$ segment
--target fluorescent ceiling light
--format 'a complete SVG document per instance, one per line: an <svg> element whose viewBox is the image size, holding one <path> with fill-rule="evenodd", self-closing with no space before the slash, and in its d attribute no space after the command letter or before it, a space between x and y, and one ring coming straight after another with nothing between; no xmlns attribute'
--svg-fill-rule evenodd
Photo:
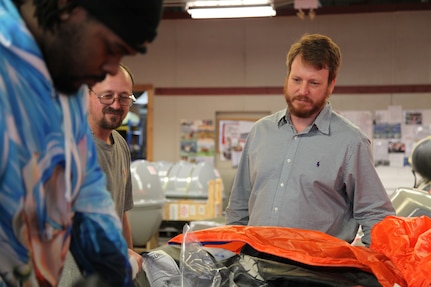
<svg viewBox="0 0 431 287"><path fill-rule="evenodd" d="M206 0L194 1L189 2L186 9L193 19L222 18L230 18L253 17L266 17L275 16L276 12L273 8L270 0L220 0L216 1Z"/></svg>
<svg viewBox="0 0 431 287"><path fill-rule="evenodd" d="M243 7L228 7L206 8L192 8L188 9L188 13L190 14L193 19L218 18L230 18L253 17L268 17L276 15L276 11L270 6L245 6Z"/></svg>
<svg viewBox="0 0 431 287"><path fill-rule="evenodd" d="M187 7L210 7L223 6L221 7L230 6L238 6L259 5L269 5L271 4L271 0L197 0L195 1L188 1L187 3Z"/></svg>

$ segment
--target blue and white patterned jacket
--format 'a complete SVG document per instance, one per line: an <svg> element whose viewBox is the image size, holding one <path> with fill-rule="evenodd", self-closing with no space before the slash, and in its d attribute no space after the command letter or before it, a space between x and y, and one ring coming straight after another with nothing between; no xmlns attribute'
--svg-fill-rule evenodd
<svg viewBox="0 0 431 287"><path fill-rule="evenodd" d="M84 86L76 95L70 96L61 95L54 90L52 81L39 49L14 6L10 0L0 0L0 272L0 287L11 285L17 281L25 281L28 286L53 286L57 285L69 245L71 251L84 274L99 273L115 286L131 286L131 271L127 254L127 246L121 232L121 223L116 214L111 196L106 189L105 179L97 161L96 151L87 122L87 93Z"/></svg>

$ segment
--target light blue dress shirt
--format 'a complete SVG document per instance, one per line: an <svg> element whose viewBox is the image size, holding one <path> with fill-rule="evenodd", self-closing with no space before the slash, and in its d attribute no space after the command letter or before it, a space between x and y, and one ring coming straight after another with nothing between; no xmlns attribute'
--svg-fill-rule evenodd
<svg viewBox="0 0 431 287"><path fill-rule="evenodd" d="M354 240L361 225L364 233L362 240L367 246L370 242L370 233L372 226L388 215L395 215L394 210L383 185L375 169L370 140L353 124L332 110L329 101L313 123L301 133L296 132L290 120L289 113L286 109L258 120L249 134L233 185L229 202L226 212L226 223L231 225L280 226L321 231L349 242Z"/></svg>

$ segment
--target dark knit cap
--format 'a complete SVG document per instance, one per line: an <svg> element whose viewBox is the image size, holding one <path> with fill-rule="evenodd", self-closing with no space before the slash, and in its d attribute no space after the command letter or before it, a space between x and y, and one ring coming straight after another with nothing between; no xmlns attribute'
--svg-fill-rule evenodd
<svg viewBox="0 0 431 287"><path fill-rule="evenodd" d="M146 42L152 42L157 34L157 29L162 15L163 5L163 0L73 0L76 4L84 8L93 16L104 24L132 47L141 53L145 53L146 49L143 44Z"/></svg>

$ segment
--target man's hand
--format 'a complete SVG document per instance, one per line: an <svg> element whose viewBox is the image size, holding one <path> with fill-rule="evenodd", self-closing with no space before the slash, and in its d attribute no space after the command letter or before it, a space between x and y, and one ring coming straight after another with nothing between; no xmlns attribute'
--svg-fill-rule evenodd
<svg viewBox="0 0 431 287"><path fill-rule="evenodd" d="M142 269L143 259L141 255L137 253L133 250L132 249L128 249L129 260L132 261L132 260L136 262L138 266L138 270L136 270L136 274L133 274L133 277L135 277L137 273L139 273ZM133 265L132 264L132 269L133 273L135 273L133 269Z"/></svg>

